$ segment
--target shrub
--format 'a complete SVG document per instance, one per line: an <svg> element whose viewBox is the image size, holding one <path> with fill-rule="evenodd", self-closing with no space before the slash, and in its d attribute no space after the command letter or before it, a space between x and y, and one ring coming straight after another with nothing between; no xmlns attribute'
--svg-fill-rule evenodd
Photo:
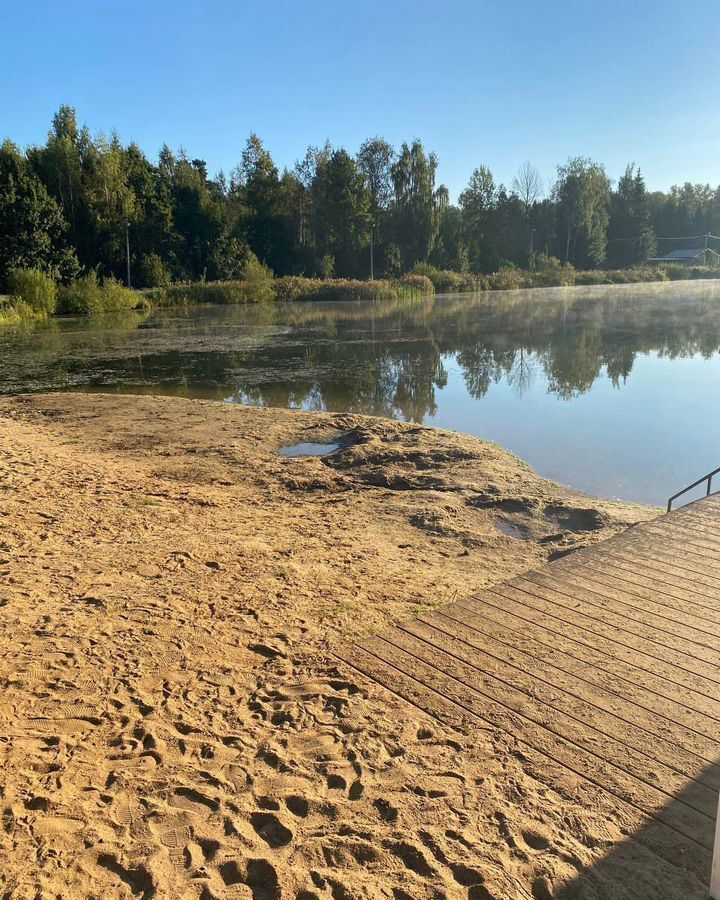
<svg viewBox="0 0 720 900"><path fill-rule="evenodd" d="M148 288L160 287L169 284L171 280L170 272L161 258L155 253L142 255L139 266L138 279L141 286Z"/></svg>
<svg viewBox="0 0 720 900"><path fill-rule="evenodd" d="M402 296L412 295L411 296L434 294L435 290L434 284L430 278L422 274L410 273L403 276L394 283Z"/></svg>
<svg viewBox="0 0 720 900"><path fill-rule="evenodd" d="M488 288L483 275L477 275L467 272L459 272L452 270L442 270L426 263L418 263L413 268L412 273L427 277L432 283L436 292L441 293L479 291Z"/></svg>
<svg viewBox="0 0 720 900"><path fill-rule="evenodd" d="M298 276L289 276L277 280L275 285L276 297L283 300L330 300L334 301L343 300L374 300L384 296L393 296L389 282L382 280L367 281L348 279L331 279L309 278Z"/></svg>
<svg viewBox="0 0 720 900"><path fill-rule="evenodd" d="M533 286L572 286L576 281L576 271L571 264L563 265L558 258L543 254L534 254L531 259L531 282Z"/></svg>
<svg viewBox="0 0 720 900"><path fill-rule="evenodd" d="M45 314L35 311L29 304L22 300L18 300L11 305L4 303L0 303L0 326L30 326L40 320L45 319Z"/></svg>
<svg viewBox="0 0 720 900"><path fill-rule="evenodd" d="M109 278L104 280L101 290L102 298L102 307L101 311L105 312L130 310L145 306L146 302L143 296L126 287L119 281L113 278Z"/></svg>
<svg viewBox="0 0 720 900"><path fill-rule="evenodd" d="M325 254L319 262L318 270L321 278L326 279L332 279L335 273L335 260L334 256L330 254Z"/></svg>
<svg viewBox="0 0 720 900"><path fill-rule="evenodd" d="M275 282L272 271L260 262L254 254L250 254L241 267L241 279L229 281L182 283L172 284L146 292L146 296L154 303L165 306L188 304L231 304L263 302L273 300L275 296Z"/></svg>
<svg viewBox="0 0 720 900"><path fill-rule="evenodd" d="M147 305L145 297L125 287L117 280L108 278L100 285L96 272L93 271L60 288L58 295L57 311L62 314L86 315L99 313L134 309Z"/></svg>
<svg viewBox="0 0 720 900"><path fill-rule="evenodd" d="M58 296L57 311L62 314L79 314L86 315L100 310L102 302L101 291L96 272L92 271L86 275L72 281L67 286L61 287Z"/></svg>
<svg viewBox="0 0 720 900"><path fill-rule="evenodd" d="M303 294L307 293L309 284L317 286L321 284L320 279L310 279L300 276L285 276L275 280L274 286L276 299L282 301L290 302L298 300Z"/></svg>
<svg viewBox="0 0 720 900"><path fill-rule="evenodd" d="M344 301L394 299L424 295L434 293L433 283L423 275L409 274L392 281L381 279L369 281L350 279L315 279L298 276L286 276L275 280L275 295L278 300L286 301L309 300Z"/></svg>
<svg viewBox="0 0 720 900"><path fill-rule="evenodd" d="M16 306L23 301L33 312L43 315L50 315L55 311L57 296L57 287L54 281L46 274L36 269L29 268L25 269L17 269L11 272L8 279L12 305Z"/></svg>
<svg viewBox="0 0 720 900"><path fill-rule="evenodd" d="M583 270L576 273L575 283L579 285L589 285L612 284L613 282L609 276L609 272L597 270Z"/></svg>
<svg viewBox="0 0 720 900"><path fill-rule="evenodd" d="M667 278L672 281L679 280L706 279L712 279L720 277L720 270L705 267L689 266L675 263L662 266Z"/></svg>
<svg viewBox="0 0 720 900"><path fill-rule="evenodd" d="M242 280L245 286L246 295L250 302L264 302L273 300L275 295L274 288L274 276L271 269L259 261L255 255L251 253L243 265L241 270Z"/></svg>
<svg viewBox="0 0 720 900"><path fill-rule="evenodd" d="M231 304L248 302L245 293L244 283L239 281L229 281L225 282L212 282L178 283L147 292L147 296L159 305L206 304Z"/></svg>
<svg viewBox="0 0 720 900"><path fill-rule="evenodd" d="M527 286L529 279L528 274L511 264L505 264L495 273L489 277L490 285L490 289L495 290L508 290L519 289Z"/></svg>

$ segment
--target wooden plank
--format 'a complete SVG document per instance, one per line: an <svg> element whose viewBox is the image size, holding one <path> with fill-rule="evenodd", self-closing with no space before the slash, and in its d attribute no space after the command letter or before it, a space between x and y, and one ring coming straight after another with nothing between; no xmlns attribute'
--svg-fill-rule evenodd
<svg viewBox="0 0 720 900"><path fill-rule="evenodd" d="M514 580L511 584L528 582L571 599L583 601L583 607L592 610L592 614L618 616L626 623L635 623L656 640L715 664L720 663L720 625L714 634L710 624L701 622L697 617L685 616L656 601L630 594L591 577L583 571L567 570L560 579L555 573L533 570Z"/></svg>
<svg viewBox="0 0 720 900"><path fill-rule="evenodd" d="M491 696L474 689L438 670L433 663L413 656L401 649L378 638L368 641L367 649L381 660L388 663L409 676L415 681L452 701L468 713L520 739L528 745L588 780L597 781L611 793L649 815L655 816L680 834L691 840L701 834L704 848L712 851L712 827L715 819L683 801L667 805L672 796L662 789L614 764L610 758L605 759L566 737L539 724L525 714L506 706Z"/></svg>
<svg viewBox="0 0 720 900"><path fill-rule="evenodd" d="M455 613L466 617L473 614L482 616L485 607L491 604L509 615L520 615L530 628L540 627L555 635L556 641L560 634L586 648L592 648L604 653L613 663L617 660L639 670L643 678L654 674L677 691L685 694L693 706L700 703L717 717L719 707L717 685L679 667L675 664L643 650L642 645L638 646L624 640L625 635L616 635L611 628L606 634L561 617L561 612L534 604L535 597L519 591L503 591L501 585L478 596L442 608L443 612Z"/></svg>
<svg viewBox="0 0 720 900"><path fill-rule="evenodd" d="M575 606L569 598L528 582L521 583L516 581L494 587L490 593L527 603L541 613L549 615L566 624L582 629L591 639L595 636L602 636L645 656L673 666L677 669L676 676L681 682L691 678L693 685L702 683L705 692L711 691L717 694L720 689L720 667L711 660L704 660L664 644L661 639L661 635L649 628L643 628L637 623L624 621L622 616L605 613L601 616L599 609L590 609L576 600Z"/></svg>
<svg viewBox="0 0 720 900"><path fill-rule="evenodd" d="M647 746L652 743L653 758L682 777L693 778L700 769L699 780L710 789L711 811L720 785L720 767L716 767L710 746L712 742L705 742L708 758L695 751L697 736L663 721L654 713L631 704L574 676L526 656L519 659L497 642L482 640L469 635L463 640L428 622L414 620L384 635L387 640L405 647L407 638L397 632L406 634L439 651L453 657L462 663L470 685L476 676L471 670L485 674L527 695L529 700L521 700L523 706L545 704L557 712L553 722L561 722L566 718L572 719L569 736L579 735L586 726L593 748L597 740L595 732L606 735L645 757L645 762L641 761L641 772L647 772ZM412 645L422 647L414 639Z"/></svg>
<svg viewBox="0 0 720 900"><path fill-rule="evenodd" d="M528 743L519 735L508 733L523 749L524 764L529 775L568 801L598 810L607 809L609 817L617 821L625 834L632 834L653 852L676 866L680 855L685 866L702 870L709 869L711 863L712 823L704 818L697 823L698 830L690 836L678 831L672 824L659 819L617 794L611 787L601 781L602 771L594 777L592 769L583 775ZM437 691L428 688L401 670L356 645L346 645L335 652L338 658L390 693L401 697L439 722L461 729L470 725L486 728L491 723L457 706Z"/></svg>
<svg viewBox="0 0 720 900"><path fill-rule="evenodd" d="M558 689L562 700L564 693L606 714L604 726L620 740L629 738L637 749L646 750L648 735L662 743L658 758L671 767L680 767L690 778L704 764L703 780L716 790L720 789L720 766L717 759L717 741L663 713L667 711L682 716L682 708L669 704L639 688L621 685L621 691L616 691L607 676L603 679L575 661L574 668L571 658L548 659L547 653L535 654L531 643L519 648L518 642L503 640L498 628L485 632L460 625L439 615L409 622L397 627L458 655L472 665L487 656L501 662L501 668L514 683L518 683L515 673L527 674ZM596 719L596 712L585 718L591 725Z"/></svg>
<svg viewBox="0 0 720 900"><path fill-rule="evenodd" d="M715 600L720 584L715 589L695 583L687 588L688 574L675 569L663 568L663 564L656 559L649 563L636 556L616 554L605 556L599 555L578 560L573 567L561 570L568 573L583 572L594 573L593 577L602 579L603 583L615 585L636 596L659 600L676 608L720 626L720 608Z"/></svg>
<svg viewBox="0 0 720 900"><path fill-rule="evenodd" d="M635 823L631 829L651 849L676 865L683 863L709 879L720 783L720 496L714 496L634 528L621 535L438 610L420 620L406 622L341 653L341 658L371 679L426 712L448 728L493 727L521 743L534 775L554 789L566 787L569 772L597 806Z"/></svg>
<svg viewBox="0 0 720 900"><path fill-rule="evenodd" d="M585 677L598 684L610 687L619 694L637 702L639 696L660 713L706 737L713 747L720 739L720 700L710 699L660 675L655 671L621 659L617 653L558 633L531 619L532 610L523 611L516 606L510 613L484 599L480 616L475 609L465 607L458 613L447 606L435 611L426 620L447 619L455 633L486 633L538 658L579 668ZM474 605L480 605L477 597Z"/></svg>

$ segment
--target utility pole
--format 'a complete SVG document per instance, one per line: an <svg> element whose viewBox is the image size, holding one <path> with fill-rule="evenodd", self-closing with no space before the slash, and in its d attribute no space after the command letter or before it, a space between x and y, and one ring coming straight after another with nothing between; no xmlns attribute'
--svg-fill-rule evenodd
<svg viewBox="0 0 720 900"><path fill-rule="evenodd" d="M370 281L374 280L374 248L373 244L374 236L374 223L371 223L370 246Z"/></svg>
<svg viewBox="0 0 720 900"><path fill-rule="evenodd" d="M129 232L130 224L129 221L126 225L126 250L127 272L127 287L131 289L131 280L130 257L130 251Z"/></svg>

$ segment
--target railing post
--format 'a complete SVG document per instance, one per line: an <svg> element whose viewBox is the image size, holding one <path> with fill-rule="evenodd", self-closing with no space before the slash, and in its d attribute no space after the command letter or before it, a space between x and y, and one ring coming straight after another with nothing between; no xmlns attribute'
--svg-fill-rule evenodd
<svg viewBox="0 0 720 900"><path fill-rule="evenodd" d="M716 818L714 844L711 870L710 887L709 895L711 900L720 900L720 798L719 796L718 811Z"/></svg>
<svg viewBox="0 0 720 900"><path fill-rule="evenodd" d="M707 492L706 496L710 496L711 492L711 488L712 484L713 474L711 473L708 477L708 483Z"/></svg>

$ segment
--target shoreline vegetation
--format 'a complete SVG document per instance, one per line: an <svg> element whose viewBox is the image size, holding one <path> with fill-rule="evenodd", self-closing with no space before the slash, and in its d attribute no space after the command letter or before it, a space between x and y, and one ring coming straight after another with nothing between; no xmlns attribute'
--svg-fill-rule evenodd
<svg viewBox="0 0 720 900"><path fill-rule="evenodd" d="M404 298L432 292L501 290L579 284L609 284L713 276L713 271L663 264L675 254L710 267L720 262L720 186L684 183L665 192L648 190L639 168L632 163L614 182L600 163L580 157L569 158L548 181L527 161L508 185L498 184L489 168L479 163L454 202L446 185L437 183L438 158L416 139L397 148L378 136L365 140L356 153L328 144L310 148L292 168L279 169L257 134L251 134L232 172L210 175L205 161L163 146L154 161L135 143L124 144L117 135L95 135L79 123L73 107L60 106L44 144L21 149L7 138L0 148L0 322L27 322L56 313L84 314L179 303L228 303L310 299L342 300ZM11 284L18 270L49 276L57 286L54 309L35 274L21 278L23 290ZM648 268L649 260L661 260L662 269Z"/></svg>
<svg viewBox="0 0 720 900"><path fill-rule="evenodd" d="M413 271L394 279L313 278L302 276L276 276L252 255L245 263L238 278L233 280L175 283L133 291L112 277L102 279L93 271L66 284L58 284L49 276L37 269L17 269L9 274L7 295L0 295L0 326L19 326L40 322L51 316L87 315L188 305L312 301L382 301L419 298L436 294L493 292L549 287L635 284L720 278L718 270L697 266L675 265L609 270L577 270L555 258L537 254L527 270L508 264L488 276L440 269L419 263Z"/></svg>

